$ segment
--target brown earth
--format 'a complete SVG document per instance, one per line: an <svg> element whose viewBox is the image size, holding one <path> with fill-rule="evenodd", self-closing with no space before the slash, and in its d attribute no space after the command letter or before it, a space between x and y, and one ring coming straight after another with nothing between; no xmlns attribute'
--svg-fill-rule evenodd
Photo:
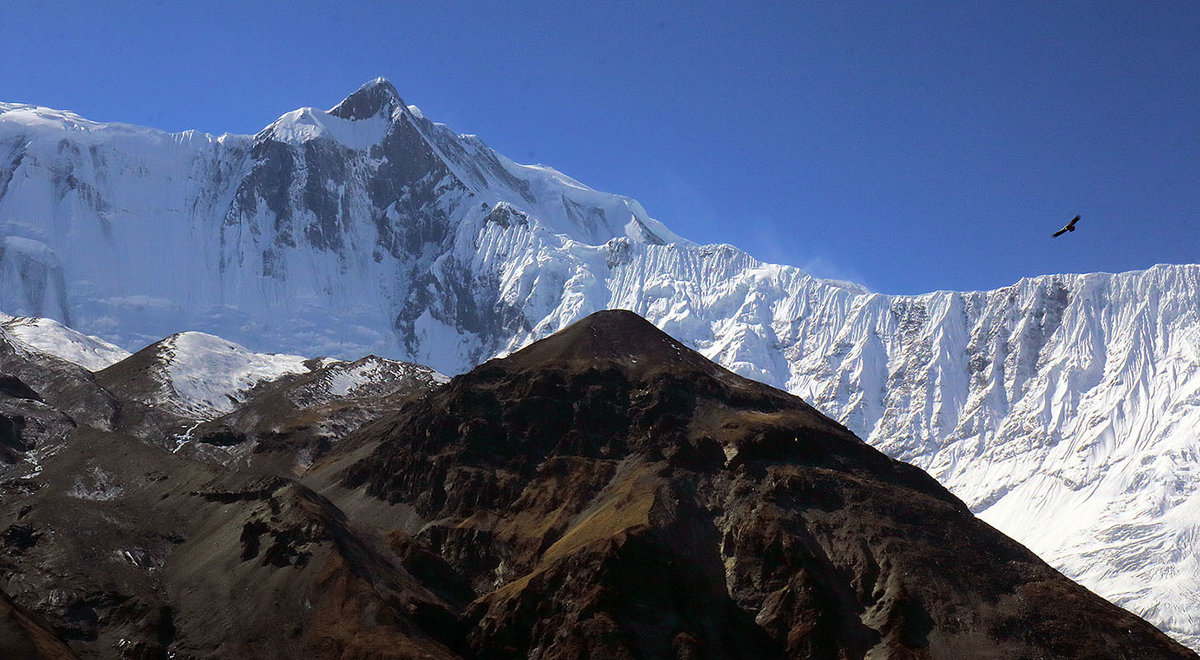
<svg viewBox="0 0 1200 660"><path fill-rule="evenodd" d="M734 375L697 355L629 312L601 312L507 358L491 361L439 388L417 387L389 394L385 404L326 399L299 407L272 389L204 432L286 433L266 451L277 459L236 468L165 450L150 440L158 413L126 405L119 391L138 391L136 363L96 378L56 364L51 378L26 363L0 393L0 411L11 421L7 467L0 463L0 657L175 658L563 658L572 657L689 658L1197 658L1150 625L1072 583L1018 544L973 517L964 505L923 472L882 455L795 397ZM294 452L313 450L329 453L298 477ZM98 415L76 415L86 398L103 404ZM123 373L116 395L102 384ZM48 446L34 470L25 459ZM76 398L54 390L65 383Z"/></svg>
<svg viewBox="0 0 1200 660"><path fill-rule="evenodd" d="M330 463L321 469L341 471L343 485L415 511L407 542L440 559L476 597L461 610L468 650L479 657L514 657L1115 658L1196 657L1153 627L1069 581L1020 545L973 517L962 503L920 470L885 457L797 398L737 376L704 359L630 312L601 312L505 359L492 360L391 416L359 430L344 446L361 446L357 460Z"/></svg>

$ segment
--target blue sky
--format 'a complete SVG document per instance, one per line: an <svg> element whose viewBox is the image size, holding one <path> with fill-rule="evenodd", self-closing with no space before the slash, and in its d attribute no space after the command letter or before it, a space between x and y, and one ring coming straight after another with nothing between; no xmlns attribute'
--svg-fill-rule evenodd
<svg viewBox="0 0 1200 660"><path fill-rule="evenodd" d="M171 130L252 133L296 106L330 107L365 81L381 75L391 79L407 102L461 132L474 133L516 161L547 163L596 188L631 195L675 231L699 242L730 242L763 259L801 266L821 276L851 279L886 293L995 288L1038 273L1139 270L1155 263L1200 262L1200 3L1182 0L1146 2L919 2L650 3L394 2L310 3L40 2L13 0L0 4L0 99L73 110L92 119L145 124ZM1052 240L1050 233L1075 214L1084 216L1076 233Z"/></svg>

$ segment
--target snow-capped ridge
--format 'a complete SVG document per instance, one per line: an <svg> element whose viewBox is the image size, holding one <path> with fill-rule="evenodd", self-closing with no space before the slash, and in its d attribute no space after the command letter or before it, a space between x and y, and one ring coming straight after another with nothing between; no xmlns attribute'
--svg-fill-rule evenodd
<svg viewBox="0 0 1200 660"><path fill-rule="evenodd" d="M450 380L446 376L430 368L412 363L395 361L369 355L354 361L338 361L322 364L315 371L311 381L292 389L287 396L298 405L310 405L335 398L374 397L386 396L409 386L415 380L427 381L431 384L442 384Z"/></svg>
<svg viewBox="0 0 1200 660"><path fill-rule="evenodd" d="M196 145L232 140L247 141L249 136L229 133L215 135L194 129L172 132L145 126L116 121L105 122L88 119L74 112L31 104L0 102L0 141L13 137L24 137L28 140L40 135L53 134L59 139L66 139L89 147L117 141L129 144L143 140L155 143L177 143Z"/></svg>
<svg viewBox="0 0 1200 660"><path fill-rule="evenodd" d="M286 113L259 135L290 144L302 144L309 141L324 138L331 139L348 148L360 151L364 151L376 146L383 140L391 126L391 118L381 115L373 116L359 120L342 118L310 107L305 107Z"/></svg>
<svg viewBox="0 0 1200 660"><path fill-rule="evenodd" d="M169 354L167 368L174 391L185 404L209 409L222 413L231 411L239 400L239 396L260 382L272 380L288 374L302 373L308 370L305 357L295 355L254 353L235 343L210 334L198 332L184 332L173 335L162 343Z"/></svg>
<svg viewBox="0 0 1200 660"><path fill-rule="evenodd" d="M0 332L8 341L32 350L54 356L92 371L98 371L128 357L129 352L99 338L79 333L52 319L25 317L10 317L0 313Z"/></svg>
<svg viewBox="0 0 1200 660"><path fill-rule="evenodd" d="M299 355L255 353L234 342L203 332L188 331L176 333L150 345L111 367L105 372L133 370L143 389L131 395L134 399L151 406L162 407L178 415L198 421L211 419L234 410L255 386L284 376L309 372L314 362ZM158 383L157 387L144 388L150 383Z"/></svg>

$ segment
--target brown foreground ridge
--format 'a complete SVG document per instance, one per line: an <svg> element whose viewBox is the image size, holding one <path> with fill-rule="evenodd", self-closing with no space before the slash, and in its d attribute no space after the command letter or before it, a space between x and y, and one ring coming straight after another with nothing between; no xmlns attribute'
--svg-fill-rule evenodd
<svg viewBox="0 0 1200 660"><path fill-rule="evenodd" d="M428 379L380 397L297 406L291 393L309 386L298 380L265 392L222 421L192 428L200 448L171 444L179 419L130 402L124 391L145 392L137 364L113 367L100 379L57 366L52 379L0 346L0 371L13 376L12 387L0 388L0 415L9 428L0 458L0 657L175 658L1069 658L1198 658L1149 624L1085 590L985 523L925 473L881 454L794 396L733 374L680 344L631 312L607 310L502 359L494 359L442 386ZM298 464L287 452L319 457Z"/></svg>

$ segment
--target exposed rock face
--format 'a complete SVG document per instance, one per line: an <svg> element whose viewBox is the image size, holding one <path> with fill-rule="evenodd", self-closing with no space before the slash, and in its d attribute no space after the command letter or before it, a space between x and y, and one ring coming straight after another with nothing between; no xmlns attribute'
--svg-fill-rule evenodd
<svg viewBox="0 0 1200 660"><path fill-rule="evenodd" d="M1 560L11 596L46 620L50 629L84 657L211 657L407 657L449 655L410 619L423 608L438 609L440 602L352 532L343 515L318 494L285 480L238 473L165 453L124 435L79 431L71 437L72 447L87 446L87 451L64 450L44 462L42 474L23 482L31 492L6 492L1 506L6 520L19 520L25 536L13 535ZM389 648L387 656L371 656L375 648Z"/></svg>
<svg viewBox="0 0 1200 660"><path fill-rule="evenodd" d="M447 592L464 582L477 597L462 609L469 649L481 657L1138 657L1193 657L1154 628L1072 583L1022 547L973 517L964 504L916 468L888 458L796 398L735 375L706 360L629 312L601 312L507 358L491 361L349 438L378 447L345 470L344 484L414 510L420 517L405 531L458 575L457 582L440 578Z"/></svg>
<svg viewBox="0 0 1200 660"><path fill-rule="evenodd" d="M0 591L0 657L11 658L43 658L47 660L62 660L77 658L63 642L52 633L40 619L13 603L7 595Z"/></svg>
<svg viewBox="0 0 1200 660"><path fill-rule="evenodd" d="M159 378L178 363L160 363L145 355L130 357L131 365L115 365L121 387L108 390L100 378L63 360L23 347L19 356L9 352L3 365L38 375L44 396L13 375L0 378L0 651L3 658L303 657L452 657L439 638L449 635L454 619L448 607L405 572L385 545L362 533L324 497L289 479L232 468L234 451L168 451L163 436L186 419L176 401L136 400L154 392L178 395ZM371 402L434 386L432 370L375 359L352 364L333 361L284 382L262 383L238 402L243 415L279 413L278 427L298 426L297 416L329 414L336 424L312 435L330 444L370 416ZM119 415L80 415L79 393L99 393ZM271 451L288 455L273 462L289 473L303 444L298 441ZM287 396L296 404L283 410L267 404L265 398ZM243 443L252 451L262 439L252 424ZM233 361L246 359L244 349L222 342ZM350 416L336 406L340 402L355 411ZM120 431L135 428L141 438Z"/></svg>
<svg viewBox="0 0 1200 660"><path fill-rule="evenodd" d="M277 472L301 472L323 457L344 437L362 425L397 409L405 399L428 392L447 379L428 367L369 356L352 362L328 361L306 373L288 376L258 386L248 393L247 401L228 414L195 425L187 433L189 443L225 448L226 462L231 458ZM220 452L208 451L210 457L221 461Z"/></svg>

